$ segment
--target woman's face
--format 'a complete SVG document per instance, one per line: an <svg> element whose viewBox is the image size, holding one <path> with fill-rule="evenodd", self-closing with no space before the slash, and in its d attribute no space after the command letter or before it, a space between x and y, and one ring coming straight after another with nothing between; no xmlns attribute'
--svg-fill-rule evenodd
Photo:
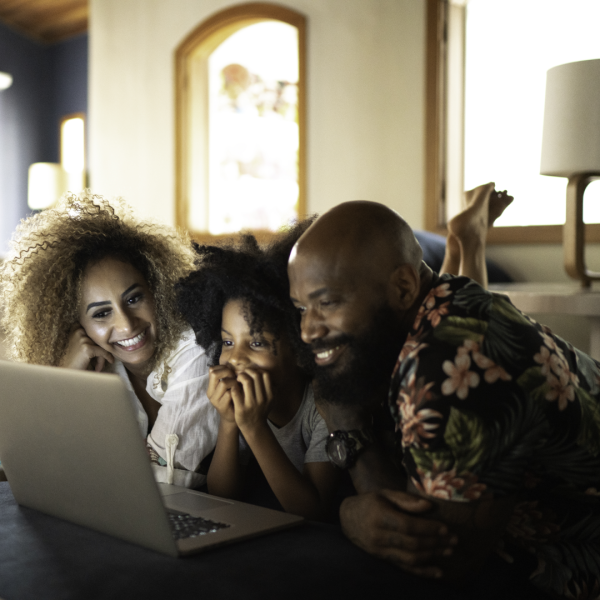
<svg viewBox="0 0 600 600"><path fill-rule="evenodd" d="M144 374L156 348L156 320L153 296L144 277L131 264L111 258L106 258L87 267L82 278L82 301L80 311L80 323L91 340L123 362L126 368L135 374Z"/></svg>
<svg viewBox="0 0 600 600"><path fill-rule="evenodd" d="M231 300L223 307L221 332L222 342L220 364L229 366L238 374L250 368L256 368L269 372L274 391L280 391L285 389L285 383L293 379L291 370L298 370L294 354L288 341L282 337L275 341L275 336L267 331L252 335L249 326L244 317L244 303L240 300Z"/></svg>

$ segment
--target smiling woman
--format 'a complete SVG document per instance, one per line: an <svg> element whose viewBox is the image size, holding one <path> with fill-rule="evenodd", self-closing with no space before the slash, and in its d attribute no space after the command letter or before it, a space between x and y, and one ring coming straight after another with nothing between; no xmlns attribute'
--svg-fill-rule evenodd
<svg viewBox="0 0 600 600"><path fill-rule="evenodd" d="M155 311L153 295L141 273L130 264L111 257L107 257L96 263L88 265L83 275L79 322L88 336L105 354L99 356L106 358L111 362L111 355L120 359L129 371L139 377L144 377L154 354L156 342Z"/></svg>
<svg viewBox="0 0 600 600"><path fill-rule="evenodd" d="M84 192L63 197L56 208L37 214L22 222L14 235L12 253L0 268L0 302L3 306L2 324L7 333L7 349L13 359L32 363L78 369L116 372L124 379L129 389L142 434L147 438L157 477L161 481L173 478L175 483L194 487L204 482L202 460L214 449L219 418L207 399L208 368L206 355L175 308L174 284L193 268L193 255L188 238L169 228L136 221L121 201L108 202L101 197ZM173 459L168 457L167 440L173 434L179 437Z"/></svg>

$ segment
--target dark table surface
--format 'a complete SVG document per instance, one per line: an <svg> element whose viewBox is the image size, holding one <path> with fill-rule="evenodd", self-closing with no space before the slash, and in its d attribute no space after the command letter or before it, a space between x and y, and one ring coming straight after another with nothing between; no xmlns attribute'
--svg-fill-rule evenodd
<svg viewBox="0 0 600 600"><path fill-rule="evenodd" d="M3 600L106 599L240 599L269 598L296 599L368 599L386 596L405 600L434 598L438 600L497 598L535 598L537 594L515 582L510 569L497 562L473 579L466 588L456 589L439 582L419 579L368 555L350 543L335 525L306 523L296 528L237 543L186 558L174 559L17 505L7 483L0 483L0 596Z"/></svg>

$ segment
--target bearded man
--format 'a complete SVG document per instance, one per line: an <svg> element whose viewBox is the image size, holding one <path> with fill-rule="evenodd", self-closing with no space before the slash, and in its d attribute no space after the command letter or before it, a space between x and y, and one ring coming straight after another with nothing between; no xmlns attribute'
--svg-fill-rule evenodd
<svg viewBox="0 0 600 600"><path fill-rule="evenodd" d="M408 224L393 211L377 203L359 201L341 204L319 218L297 241L289 260L290 297L301 314L301 337L315 354L317 402L331 432L327 450L333 463L349 471L358 494L345 500L339 512L343 529L350 540L369 552L418 575L451 580L468 578L496 550L541 591L556 597L599 597L600 585L600 365L516 309L506 297L488 292L467 277L436 276L422 260L422 252ZM388 425L380 407L386 406Z"/></svg>

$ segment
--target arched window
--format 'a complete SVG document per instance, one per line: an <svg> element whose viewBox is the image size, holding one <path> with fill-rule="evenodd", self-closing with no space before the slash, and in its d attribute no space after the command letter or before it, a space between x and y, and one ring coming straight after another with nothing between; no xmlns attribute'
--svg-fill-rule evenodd
<svg viewBox="0 0 600 600"><path fill-rule="evenodd" d="M176 223L194 234L221 234L247 229L274 231L291 219L305 214L304 55L305 18L298 13L282 7L261 3L235 6L220 12L202 23L182 42L176 53Z"/></svg>

